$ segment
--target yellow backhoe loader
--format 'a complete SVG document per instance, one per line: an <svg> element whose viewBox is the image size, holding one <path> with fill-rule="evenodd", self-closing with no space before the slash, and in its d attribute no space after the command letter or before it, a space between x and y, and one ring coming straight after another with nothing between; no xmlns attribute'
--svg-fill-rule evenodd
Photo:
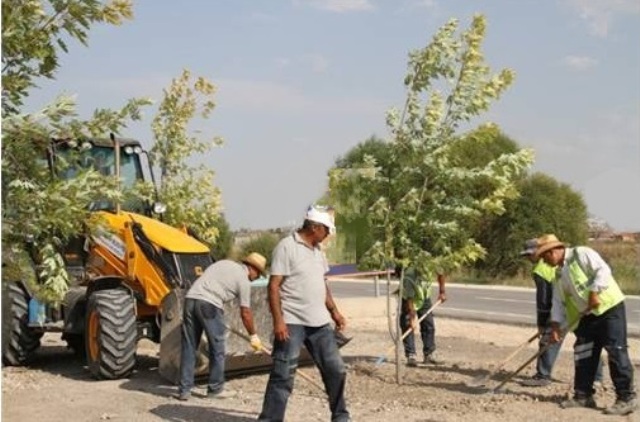
<svg viewBox="0 0 640 422"><path fill-rule="evenodd" d="M91 375L99 379L116 379L128 376L135 367L137 343L142 337L161 343L160 358L161 374L174 381L179 367L181 305L182 292L214 261L208 247L184 231L167 225L160 220L162 209L161 203L149 204L134 200L124 201L121 205L101 200L91 206L101 222L98 228L70 242L62 252L72 283L62 304L55 307L41 303L35 298L29 285L23 280L12 280L3 283L2 360L5 365L25 365L36 351L45 332L60 332L70 347L85 358ZM55 141L50 148L48 162L56 177L73 178L75 169L71 166L56 174L56 159L73 151L84 165L89 165L106 175L114 175L122 186L130 186L144 178L141 158L145 153L138 141L112 138L81 141ZM231 341L228 349L231 362L228 369L244 371L270 364L263 356L239 359L248 348L245 343ZM260 329L271 331L271 322L266 303L266 289L262 287L253 290L254 312ZM240 327L236 309L228 313L232 326ZM33 262L36 275L38 262ZM149 175L154 175L149 164Z"/></svg>

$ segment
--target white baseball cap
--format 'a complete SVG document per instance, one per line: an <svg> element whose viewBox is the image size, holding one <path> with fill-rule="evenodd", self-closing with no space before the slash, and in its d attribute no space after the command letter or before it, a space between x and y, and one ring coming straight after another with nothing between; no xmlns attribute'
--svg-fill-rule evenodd
<svg viewBox="0 0 640 422"><path fill-rule="evenodd" d="M330 234L335 234L336 229L333 217L329 211L320 207L318 207L311 205L308 209L305 216L305 220L307 220L322 224L328 228Z"/></svg>

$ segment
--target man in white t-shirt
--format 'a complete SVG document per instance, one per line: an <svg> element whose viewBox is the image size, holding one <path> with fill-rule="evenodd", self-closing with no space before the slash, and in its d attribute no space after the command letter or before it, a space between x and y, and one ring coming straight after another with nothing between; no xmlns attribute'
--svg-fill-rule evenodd
<svg viewBox="0 0 640 422"><path fill-rule="evenodd" d="M327 260L319 245L335 228L332 215L328 211L311 207L306 214L302 228L281 240L273 251L269 284L268 288L270 309L272 314L275 338L272 353L273 365L265 393L259 421L284 421L287 402L294 385L294 377L302 344L306 347L321 373L327 394L333 422L345 422L350 420L344 397L346 381L346 370L334 336L333 321L338 332L344 329L346 321L337 308L326 282L325 275L329 269Z"/></svg>

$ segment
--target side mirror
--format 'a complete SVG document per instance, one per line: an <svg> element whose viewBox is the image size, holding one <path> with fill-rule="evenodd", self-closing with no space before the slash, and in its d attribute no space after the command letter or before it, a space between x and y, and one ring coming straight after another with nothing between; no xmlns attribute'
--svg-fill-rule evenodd
<svg viewBox="0 0 640 422"><path fill-rule="evenodd" d="M153 212L157 214L163 214L165 213L167 208L165 203L160 202L154 202L153 205Z"/></svg>

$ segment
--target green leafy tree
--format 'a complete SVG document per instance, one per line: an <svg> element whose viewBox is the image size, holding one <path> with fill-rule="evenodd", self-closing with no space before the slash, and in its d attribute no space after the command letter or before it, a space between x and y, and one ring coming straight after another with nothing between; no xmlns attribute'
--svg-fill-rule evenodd
<svg viewBox="0 0 640 422"><path fill-rule="evenodd" d="M228 258L231 254L234 242L234 236L226 219L223 213L221 214L217 222L218 235L213 245L211 246L213 257L217 260Z"/></svg>
<svg viewBox="0 0 640 422"><path fill-rule="evenodd" d="M116 200L122 197L114 183L92 170L81 171L73 181L58 180L52 177L45 160L51 139L71 139L103 137L110 132L119 133L129 121L139 119L141 110L148 100L132 99L120 110L96 110L90 119L78 119L74 103L69 97L61 97L37 113L23 114L19 108L39 78L53 78L58 65L59 53L67 51L66 39L87 43L88 30L96 23L119 24L133 15L130 1L117 0L105 3L85 0L47 1L25 1L7 0L2 3L2 245L3 267L3 281L20 279L35 286L36 276L45 282L34 290L39 299L51 302L60 301L68 287L68 277L58 250L69 239L82 231L85 223L90 222L89 204L99 198ZM30 258L35 258L40 264L37 275Z"/></svg>
<svg viewBox="0 0 640 422"><path fill-rule="evenodd" d="M205 141L189 133L189 125L195 117L207 119L215 106L213 99L215 92L215 86L203 77L192 79L191 73L185 69L179 77L173 80L169 88L164 90L164 97L153 120L152 129L154 136L154 144L150 152L153 162L160 168L161 176L159 189L160 197L167 205L166 222L176 226L187 226L196 233L197 237L210 244L215 244L221 222L221 192L212 182L215 172L203 165L192 167L187 160L195 156L201 155L222 144L222 140L217 136Z"/></svg>
<svg viewBox="0 0 640 422"><path fill-rule="evenodd" d="M93 0L2 0L2 114L18 111L30 89L36 85L36 81L41 78L53 78L59 65L59 52L68 52L67 44L70 39L86 45L88 40L88 33L91 26L101 23L117 25L133 17L131 0L115 0L104 2Z"/></svg>
<svg viewBox="0 0 640 422"><path fill-rule="evenodd" d="M262 232L242 244L238 251L237 258L240 259L250 253L255 252L262 254L267 260L267 265L269 266L271 262L271 258L273 250L281 238L279 235L271 232Z"/></svg>
<svg viewBox="0 0 640 422"><path fill-rule="evenodd" d="M585 244L588 236L588 217L587 208L582 196L568 185L557 181L550 176L540 173L536 173L521 180L518 185L521 195L517 198L506 203L506 209L504 213L489 220L487 224L479 230L478 239L489 251L485 259L476 263L476 268L491 277L510 276L516 275L526 264L518 255L525 240L547 233L554 233L562 240L571 244Z"/></svg>
<svg viewBox="0 0 640 422"><path fill-rule="evenodd" d="M479 167L469 167L456 162L458 144L472 141L473 134L458 135L461 124L469 122L488 108L513 81L513 72L507 69L493 75L485 63L481 50L486 24L483 16L475 16L469 29L459 34L457 20L451 20L439 30L427 47L410 53L408 71L405 81L407 97L403 111L391 110L386 119L391 131L389 172L382 171L373 157L366 157L364 165L349 171L342 169L330 172L330 195L338 195L347 185L350 189L356 183L381 195L367 209L375 242L365 255L363 262L370 267L379 268L390 265L414 266L424 273L447 272L473 262L485 254L484 248L472 237L473 229L485 215L503 213L505 200L516 197L517 191L514 182L532 162L532 151L524 150L502 155ZM348 214L351 208L336 200L337 215Z"/></svg>
<svg viewBox="0 0 640 422"><path fill-rule="evenodd" d="M338 158L332 172L342 172L341 183L341 188L332 190L330 196L325 202L340 204L342 212L336 215L336 224L340 229L337 234L339 242L349 255L355 258L355 262L359 262L363 255L374 244L374 239L367 214L367 208L381 195L385 192L375 190L375 186L370 186L363 184L359 174L367 172L369 163L374 163L379 172L389 178L393 177L393 173L390 144L382 139L373 136L354 147L342 157Z"/></svg>

